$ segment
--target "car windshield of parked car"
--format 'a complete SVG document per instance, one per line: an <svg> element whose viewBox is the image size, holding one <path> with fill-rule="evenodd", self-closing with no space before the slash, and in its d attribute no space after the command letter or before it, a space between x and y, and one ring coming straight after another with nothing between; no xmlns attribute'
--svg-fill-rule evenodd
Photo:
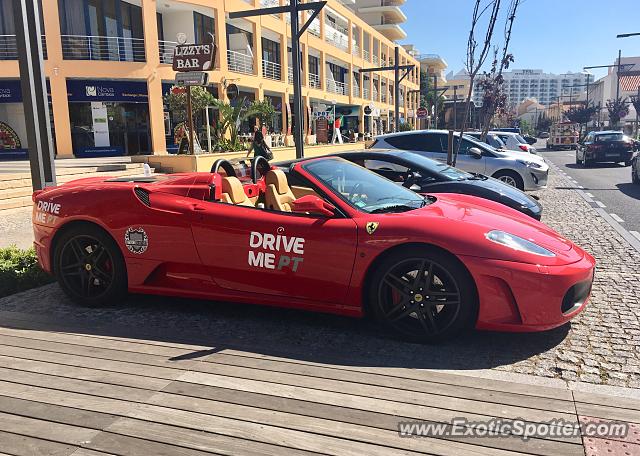
<svg viewBox="0 0 640 456"><path fill-rule="evenodd" d="M625 139L623 133L609 133L605 134L600 134L595 136L596 143L597 142L617 141L621 141Z"/></svg>
<svg viewBox="0 0 640 456"><path fill-rule="evenodd" d="M417 209L426 205L431 201L418 194L351 162L336 157L313 161L303 164L303 168L317 178L343 200L353 207L363 212L369 213L402 212Z"/></svg>
<svg viewBox="0 0 640 456"><path fill-rule="evenodd" d="M419 154L408 152L403 152L396 155L410 163L415 163L420 168L426 169L426 170L444 177L448 180L457 181L469 179L475 177L471 174L437 161L425 157Z"/></svg>
<svg viewBox="0 0 640 456"><path fill-rule="evenodd" d="M526 140L521 136L519 134L515 134L517 135L514 135L519 144L528 144Z"/></svg>
<svg viewBox="0 0 640 456"><path fill-rule="evenodd" d="M476 138L472 136L466 134L462 136L466 140L470 141L474 145L471 147L477 147L484 152L486 151L493 152L499 152L497 149L489 144L480 141ZM456 136L456 140L455 144L457 145L457 137Z"/></svg>

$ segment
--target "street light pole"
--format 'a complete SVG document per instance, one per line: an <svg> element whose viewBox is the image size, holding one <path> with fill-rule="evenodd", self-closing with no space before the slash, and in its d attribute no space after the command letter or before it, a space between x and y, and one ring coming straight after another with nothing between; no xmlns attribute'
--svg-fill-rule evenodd
<svg viewBox="0 0 640 456"><path fill-rule="evenodd" d="M304 144L303 127L304 123L302 101L301 75L300 48L300 41L301 37L326 4L327 0L301 4L299 0L290 0L290 4L276 7L261 8L242 11L230 12L228 17L232 19L286 13L290 13L291 25L292 47L293 81L294 91L294 114L296 122L294 129L294 137L296 152L296 158L303 158L304 154ZM313 11L301 28L299 22L299 13L305 10Z"/></svg>
<svg viewBox="0 0 640 456"><path fill-rule="evenodd" d="M616 95L616 102L619 98L620 88L620 81L621 61L621 50L619 50L616 74L617 78Z"/></svg>
<svg viewBox="0 0 640 456"><path fill-rule="evenodd" d="M454 124L453 126L454 130L457 130L457 90L458 86L456 85L453 86L454 94L454 116L453 114L454 120Z"/></svg>
<svg viewBox="0 0 640 456"><path fill-rule="evenodd" d="M394 52L394 65L390 66L372 68L360 69L358 73L367 73L385 71L394 71L395 78L394 97L395 95L394 106L394 114L395 118L394 125L394 131L397 131L399 124L399 102L400 84L410 73L416 66L412 64L404 65L400 65L399 62L400 51L397 45ZM404 72L401 76L400 74L404 69Z"/></svg>

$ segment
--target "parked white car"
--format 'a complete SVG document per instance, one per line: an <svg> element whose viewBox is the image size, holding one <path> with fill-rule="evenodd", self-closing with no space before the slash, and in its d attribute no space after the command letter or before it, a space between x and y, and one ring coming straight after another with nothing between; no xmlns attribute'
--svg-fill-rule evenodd
<svg viewBox="0 0 640 456"><path fill-rule="evenodd" d="M497 131L492 131L488 133L498 136L502 140L505 145L505 149L513 151L537 154L537 150L533 146L529 145L525 139L521 135L517 133Z"/></svg>
<svg viewBox="0 0 640 456"><path fill-rule="evenodd" d="M498 150L467 135L464 135L457 160L456 167L468 172L473 172L496 178L521 190L535 190L546 188L548 176L549 167L542 157L527 153L504 150ZM421 130L417 131L401 132L377 136L371 147L378 149L397 149L409 151L446 163L447 159L448 139L448 132L444 130ZM459 133L455 133L455 137L459 139Z"/></svg>

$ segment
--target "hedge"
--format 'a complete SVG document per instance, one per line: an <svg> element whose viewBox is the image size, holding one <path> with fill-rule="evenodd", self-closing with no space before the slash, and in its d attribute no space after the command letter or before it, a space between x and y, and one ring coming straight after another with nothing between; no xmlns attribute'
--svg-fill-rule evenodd
<svg viewBox="0 0 640 456"><path fill-rule="evenodd" d="M26 250L20 249L15 246L4 248L0 248L0 298L8 295L40 286L52 282L54 279L43 271L38 264L34 249L32 248Z"/></svg>

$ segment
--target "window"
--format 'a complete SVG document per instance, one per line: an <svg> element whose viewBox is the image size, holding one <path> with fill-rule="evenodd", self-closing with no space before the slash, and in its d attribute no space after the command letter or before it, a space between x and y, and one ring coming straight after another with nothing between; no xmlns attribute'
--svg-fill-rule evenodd
<svg viewBox="0 0 640 456"><path fill-rule="evenodd" d="M394 136L386 138L386 142L396 148L404 150L420 151L425 152L440 153L446 151L446 148L443 148L442 139L444 135L436 134L406 134L408 135Z"/></svg>
<svg viewBox="0 0 640 456"><path fill-rule="evenodd" d="M271 40L266 38L262 37L261 41L262 45L262 60L275 63L280 63L280 43Z"/></svg>
<svg viewBox="0 0 640 456"><path fill-rule="evenodd" d="M204 15L198 12L194 12L194 20L195 44L210 43L212 39L209 34L214 34L214 18Z"/></svg>
<svg viewBox="0 0 640 456"><path fill-rule="evenodd" d="M317 75L319 75L319 59L309 53L308 60L309 73Z"/></svg>

